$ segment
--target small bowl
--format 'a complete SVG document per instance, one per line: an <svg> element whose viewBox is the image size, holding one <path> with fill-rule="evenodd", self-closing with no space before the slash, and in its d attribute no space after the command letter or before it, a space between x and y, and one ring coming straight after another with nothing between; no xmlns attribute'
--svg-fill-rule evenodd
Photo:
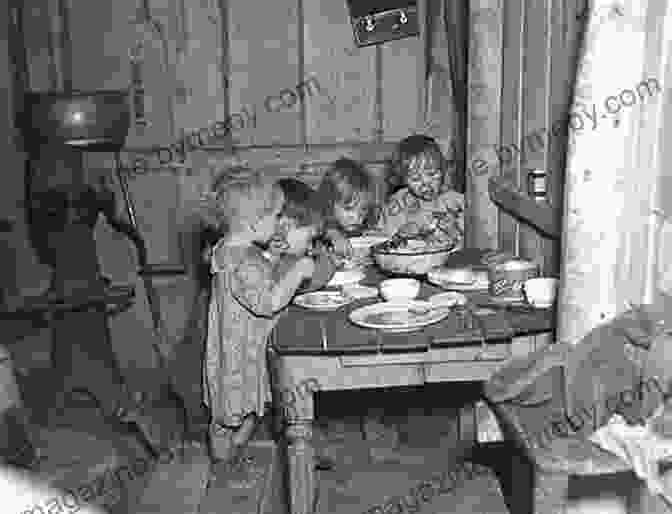
<svg viewBox="0 0 672 514"><path fill-rule="evenodd" d="M524 284L524 290L528 303L539 308L547 308L553 305L557 296L558 281L556 278L548 277L540 277L527 280Z"/></svg>
<svg viewBox="0 0 672 514"><path fill-rule="evenodd" d="M387 301L401 302L414 300L418 296L420 289L420 283L418 280L410 278L396 278L382 281L379 286L379 290L382 297Z"/></svg>

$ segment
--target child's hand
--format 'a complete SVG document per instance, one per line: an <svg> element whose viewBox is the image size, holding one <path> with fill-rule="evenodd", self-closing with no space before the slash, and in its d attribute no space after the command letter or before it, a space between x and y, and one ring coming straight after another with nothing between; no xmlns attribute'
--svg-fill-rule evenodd
<svg viewBox="0 0 672 514"><path fill-rule="evenodd" d="M296 267L300 275L304 278L310 278L314 275L316 267L314 259L307 257L302 258L296 263Z"/></svg>
<svg viewBox="0 0 672 514"><path fill-rule="evenodd" d="M417 224L413 222L409 222L400 227L396 235L405 238L421 235L421 227Z"/></svg>
<svg viewBox="0 0 672 514"><path fill-rule="evenodd" d="M348 239L342 236L332 238L332 243L334 252L337 256L345 258L349 258L352 256L353 250L352 246Z"/></svg>
<svg viewBox="0 0 672 514"><path fill-rule="evenodd" d="M288 250L289 246L285 238L279 235L275 235L268 241L268 249L272 254L276 255L280 255Z"/></svg>
<svg viewBox="0 0 672 514"><path fill-rule="evenodd" d="M349 241L341 232L334 230L329 230L325 236L325 241L331 248L336 256L344 258L348 258L352 256L353 250Z"/></svg>

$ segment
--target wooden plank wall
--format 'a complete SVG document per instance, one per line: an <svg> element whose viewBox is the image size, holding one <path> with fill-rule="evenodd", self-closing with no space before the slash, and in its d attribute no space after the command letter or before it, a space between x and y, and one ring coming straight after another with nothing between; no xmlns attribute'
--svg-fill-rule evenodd
<svg viewBox="0 0 672 514"><path fill-rule="evenodd" d="M114 9L82 0L67 0L71 11L72 75L74 87L84 89L127 88L130 74L128 51L137 38L148 37L145 74L150 127L132 130L128 147L138 155L148 154L152 145L173 143L184 130L206 127L240 112L245 121L232 124L232 141L239 156L251 164L294 171L304 176L322 171L326 163L340 155L361 155L378 170L384 165L384 154L402 137L427 124L425 94L431 96L428 118L440 121L427 131L440 140L450 155L451 123L450 86L438 51L429 68L437 73L430 92L426 91L424 38L430 38L435 46L445 45L441 27L434 25L435 32L374 47L355 48L345 1L317 0L246 1L186 2L183 10L168 0L152 1L152 14L165 30L169 57L165 57L157 34L146 34L131 21L137 14L135 1L123 0ZM525 168L542 167L548 170L551 203L561 204L566 134L550 135L548 128L567 114L585 0L471 0L468 179L469 226L468 243L475 246L499 247L539 261L546 273L557 272L558 243L546 240L497 209L488 198L487 180L491 173L513 173L521 185L526 182ZM170 217L181 192L177 175L169 169L156 169L156 158L151 171L133 180L133 191L140 207L153 261L175 261L175 241L159 226ZM45 89L58 83L58 75L49 72L50 43L45 30L51 9L41 8L31 0L28 11L29 55L33 80ZM110 159L92 155L87 164L94 183L97 170L106 174ZM304 102L291 99L300 95L297 86L312 76L317 84L312 93L304 87ZM169 130L170 106L175 110L174 131ZM537 133L543 134L541 148L532 148ZM486 173L479 172L478 158L487 161ZM220 141L211 148L219 154L227 146ZM284 95L290 105L279 105L279 95ZM512 156L500 166L500 157ZM421 0L422 11L428 10L425 0Z"/></svg>
<svg viewBox="0 0 672 514"><path fill-rule="evenodd" d="M142 231L148 241L151 262L176 263L180 258L174 227L186 179L160 162L154 149L183 140L184 133L213 127L216 122L229 123L230 137L218 138L211 133L197 144L220 156L234 148L240 157L255 166L291 171L316 180L329 162L342 155L361 156L379 176L396 141L426 126L424 81L426 68L423 38L409 38L359 50L355 45L345 0L283 0L268 2L261 0L213 0L205 2L152 0L150 15L163 34L144 21L137 0L121 0L112 5L102 0L51 0L47 3L30 0L26 5L26 41L33 89L62 89L66 74L75 90L128 89L131 70L129 53L138 42L145 42L143 68L147 127L132 126L122 160L129 168L137 161L146 172L132 173L131 192L136 203ZM433 90L432 114L438 121L428 131L450 152L452 106L445 76ZM114 165L110 155L86 154L87 179L95 185ZM67 34L60 34L59 7L62 3L67 13ZM66 49L62 36L72 43ZM435 44L446 44L438 37Z"/></svg>

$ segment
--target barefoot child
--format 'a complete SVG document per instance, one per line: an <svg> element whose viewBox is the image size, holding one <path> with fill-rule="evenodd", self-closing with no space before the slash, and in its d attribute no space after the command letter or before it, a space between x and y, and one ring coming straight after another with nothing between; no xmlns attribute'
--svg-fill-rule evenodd
<svg viewBox="0 0 672 514"><path fill-rule="evenodd" d="M259 417L263 415L265 402L270 401L270 391L267 374L265 350L267 339L276 322L276 314L288 304L302 281L312 277L315 269L313 260L306 257L298 259L280 273L275 272L273 262L265 256L259 245L267 243L278 227L279 216L284 204L284 196L277 184L265 181L255 175L230 181L224 179L215 184L214 191L204 201L204 211L213 225L226 228L225 236L214 246L211 257L212 283L204 372L205 378L205 401L211 411L211 444L214 459L231 460L236 448L245 445L252 435Z"/></svg>
<svg viewBox="0 0 672 514"><path fill-rule="evenodd" d="M398 235L406 237L415 236L424 238L431 242L442 244L454 243L457 247L463 247L464 229L464 197L455 191L447 184L442 155L438 145L434 139L423 135L414 135L406 138L400 142L398 151L399 155L398 167L404 187L391 195L383 209L378 227L386 234L390 236Z"/></svg>

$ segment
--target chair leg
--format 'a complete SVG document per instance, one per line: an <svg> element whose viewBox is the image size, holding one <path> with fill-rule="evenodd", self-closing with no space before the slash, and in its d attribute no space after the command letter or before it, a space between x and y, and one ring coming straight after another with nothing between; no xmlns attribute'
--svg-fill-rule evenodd
<svg viewBox="0 0 672 514"><path fill-rule="evenodd" d="M534 478L534 514L566 514L567 508L569 480L569 475L565 473L555 473L545 472L537 469Z"/></svg>
<svg viewBox="0 0 672 514"><path fill-rule="evenodd" d="M510 442L492 442L480 444L473 448L467 457L468 461L491 468L496 475L499 482L509 511L515 514L534 514L533 507L534 466L527 457Z"/></svg>

